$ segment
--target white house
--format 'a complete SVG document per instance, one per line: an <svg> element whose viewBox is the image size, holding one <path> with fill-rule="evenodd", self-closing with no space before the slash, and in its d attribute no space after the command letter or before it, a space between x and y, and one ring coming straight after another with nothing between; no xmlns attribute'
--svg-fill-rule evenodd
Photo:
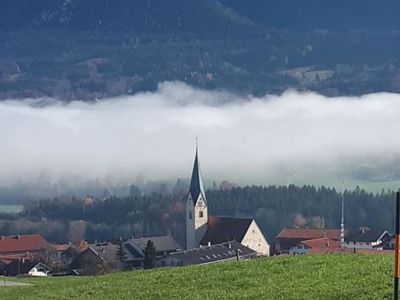
<svg viewBox="0 0 400 300"><path fill-rule="evenodd" d="M47 277L51 271L50 267L49 267L43 263L40 262L34 266L30 271L29 269L28 275L34 277Z"/></svg>

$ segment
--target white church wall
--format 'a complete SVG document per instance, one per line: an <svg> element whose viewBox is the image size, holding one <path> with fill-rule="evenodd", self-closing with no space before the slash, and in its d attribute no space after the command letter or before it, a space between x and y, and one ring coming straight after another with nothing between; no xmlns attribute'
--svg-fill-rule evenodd
<svg viewBox="0 0 400 300"><path fill-rule="evenodd" d="M248 229L242 241L241 240L241 244L257 252L259 255L268 256L270 255L270 246L260 229L254 220L253 220Z"/></svg>
<svg viewBox="0 0 400 300"><path fill-rule="evenodd" d="M203 200L201 194L198 200L194 209L194 214L195 218L194 221L195 237L195 241L197 247L206 233L208 221L208 208L204 200Z"/></svg>

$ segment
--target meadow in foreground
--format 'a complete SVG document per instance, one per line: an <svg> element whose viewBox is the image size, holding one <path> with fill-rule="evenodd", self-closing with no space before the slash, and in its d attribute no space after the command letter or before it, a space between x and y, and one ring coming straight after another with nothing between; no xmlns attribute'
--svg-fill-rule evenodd
<svg viewBox="0 0 400 300"><path fill-rule="evenodd" d="M73 277L26 279L34 285L23 287L0 287L0 299L182 299L391 299L392 292L393 257L389 255L361 255L347 254L337 255L268 258L248 261L212 265L130 272L94 277Z"/></svg>

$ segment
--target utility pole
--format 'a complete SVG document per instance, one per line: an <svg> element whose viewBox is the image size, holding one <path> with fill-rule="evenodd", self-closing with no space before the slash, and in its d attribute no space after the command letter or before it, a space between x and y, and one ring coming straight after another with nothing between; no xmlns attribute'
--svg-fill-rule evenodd
<svg viewBox="0 0 400 300"><path fill-rule="evenodd" d="M344 201L344 182L342 179L342 187L341 204L341 222L340 227L341 225L340 237L341 245L341 249L344 250L345 242L345 225L344 220L345 222L345 217L344 212L345 214Z"/></svg>
<svg viewBox="0 0 400 300"><path fill-rule="evenodd" d="M399 257L399 251L400 251L399 247L400 237L399 238L400 232L400 219L399 221L400 213L400 192L398 191L396 195L396 202L395 223L395 229L396 235L395 239L396 243L395 248L395 259L394 290L394 300L398 300L398 296L399 278L400 274Z"/></svg>

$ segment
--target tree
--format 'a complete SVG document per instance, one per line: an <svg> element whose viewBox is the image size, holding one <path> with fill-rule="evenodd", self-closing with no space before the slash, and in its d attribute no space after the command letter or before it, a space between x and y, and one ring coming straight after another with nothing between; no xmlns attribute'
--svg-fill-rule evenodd
<svg viewBox="0 0 400 300"><path fill-rule="evenodd" d="M144 250L144 268L146 269L150 269L155 267L156 259L156 249L153 242L150 240L149 240L146 245L146 247Z"/></svg>

